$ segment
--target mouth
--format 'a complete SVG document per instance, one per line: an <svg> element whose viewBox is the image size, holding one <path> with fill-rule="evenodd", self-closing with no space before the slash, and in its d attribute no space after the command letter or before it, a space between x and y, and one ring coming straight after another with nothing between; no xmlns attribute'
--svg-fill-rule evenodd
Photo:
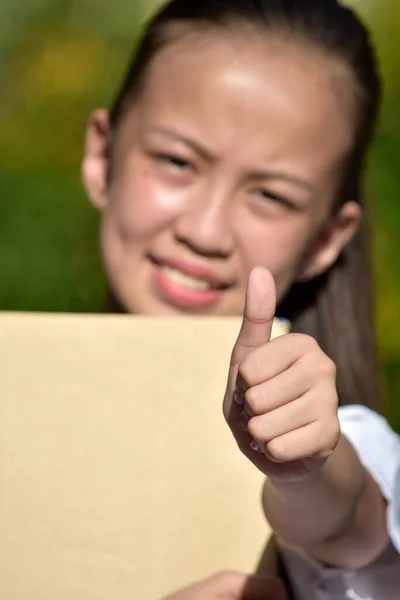
<svg viewBox="0 0 400 600"><path fill-rule="evenodd" d="M204 309L210 307L219 301L226 290L230 287L229 283L223 280L207 269L198 265L169 259L160 259L152 257L150 259L152 266L153 281L157 291L164 299L178 307L189 309Z"/></svg>
<svg viewBox="0 0 400 600"><path fill-rule="evenodd" d="M184 287L191 290L202 291L207 291L212 289L212 285L208 281L195 277L190 276L177 269L164 265L159 265L159 268L162 272L171 282Z"/></svg>

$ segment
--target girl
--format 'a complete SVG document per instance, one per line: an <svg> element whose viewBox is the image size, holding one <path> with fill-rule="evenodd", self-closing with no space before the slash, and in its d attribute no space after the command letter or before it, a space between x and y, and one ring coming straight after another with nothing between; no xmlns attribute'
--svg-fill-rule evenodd
<svg viewBox="0 0 400 600"><path fill-rule="evenodd" d="M328 395L313 396L310 411L329 436L324 436L323 450L341 456L340 462L317 460L321 481L329 466L338 464L317 492L314 482L293 487L276 484L266 495L268 517L286 544L282 544L283 555L298 598L372 597L376 600L394 598L399 558L389 540L384 517L388 501L389 535L400 550L392 503L395 478L400 453L397 438L384 421L367 408L378 409L380 404L373 324L367 224L362 185L365 157L375 129L380 99L380 81L368 34L354 14L334 0L173 0L162 9L148 27L110 112L96 111L89 124L82 176L91 202L102 211L101 248L110 290L110 310L136 313L173 315L190 314L213 315L242 314L248 275L257 264L269 268L276 286L277 315L291 320L293 332L312 337L318 343L301 352L319 357L316 364L310 359L300 378L304 388L313 387L316 366L323 365L319 382ZM289 534L284 526L294 507L293 497L301 492L304 496L296 520L310 528ZM336 409L337 396L342 405L356 405L339 409L342 430L358 452L369 474L345 439L339 436ZM248 450L249 434L243 431L247 441L241 447L265 473L265 456ZM269 320L273 311L273 286L256 273L269 300ZM326 552L330 534L346 552L339 562L337 552ZM362 541L355 523L361 513L369 533ZM241 395L247 404L247 414L263 416L271 406L252 407ZM318 540L306 506L317 516L322 538ZM328 497L331 490L338 491L338 510L332 513ZM251 436L263 444L270 441L263 426ZM245 369L240 393L255 386ZM257 344L262 354L269 346L265 332ZM286 402L283 382L277 391ZM238 438L237 420L229 420ZM304 459L298 446L292 457ZM260 385L269 381L263 369ZM325 417L315 411L330 407Z"/></svg>

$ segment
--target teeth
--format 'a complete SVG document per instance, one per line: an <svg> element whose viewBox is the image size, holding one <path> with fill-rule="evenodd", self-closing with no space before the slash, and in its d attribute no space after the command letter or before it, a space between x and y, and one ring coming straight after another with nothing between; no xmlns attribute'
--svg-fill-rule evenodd
<svg viewBox="0 0 400 600"><path fill-rule="evenodd" d="M203 280L193 277L187 275L178 270L172 268L167 266L161 266L161 269L168 278L175 283L189 289L201 291L205 291L211 289L211 285L207 282Z"/></svg>

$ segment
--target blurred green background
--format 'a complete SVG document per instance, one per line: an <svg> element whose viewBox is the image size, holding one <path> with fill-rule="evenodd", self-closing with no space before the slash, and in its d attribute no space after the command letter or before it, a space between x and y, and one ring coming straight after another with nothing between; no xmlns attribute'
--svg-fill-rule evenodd
<svg viewBox="0 0 400 600"><path fill-rule="evenodd" d="M80 163L85 125L91 110L99 106L107 106L119 82L144 18L157 4L157 0L95 0L1 0L0 11L0 198L0 310L97 312L102 310L104 302L104 286L97 249L98 216L86 200L80 185ZM378 49L386 86L385 105L379 134L372 153L369 177L371 182L375 264L378 290L378 315L379 339L389 419L400 432L400 322L399 313L400 283L400 168L398 157L400 146L400 68L399 64L400 14L399 0L354 0L347 3L358 9L372 29Z"/></svg>

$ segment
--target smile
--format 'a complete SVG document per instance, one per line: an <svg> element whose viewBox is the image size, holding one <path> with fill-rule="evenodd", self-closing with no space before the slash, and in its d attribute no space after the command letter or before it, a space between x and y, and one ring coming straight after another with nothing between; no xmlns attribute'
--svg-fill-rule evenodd
<svg viewBox="0 0 400 600"><path fill-rule="evenodd" d="M215 304L221 297L228 286L213 274L202 267L177 261L151 259L152 269L153 281L157 294L169 303L185 309L205 309Z"/></svg>
<svg viewBox="0 0 400 600"><path fill-rule="evenodd" d="M160 268L166 277L171 280L171 281L188 289L202 291L213 289L210 283L206 281L199 278L190 276L178 270L165 265L161 265Z"/></svg>

